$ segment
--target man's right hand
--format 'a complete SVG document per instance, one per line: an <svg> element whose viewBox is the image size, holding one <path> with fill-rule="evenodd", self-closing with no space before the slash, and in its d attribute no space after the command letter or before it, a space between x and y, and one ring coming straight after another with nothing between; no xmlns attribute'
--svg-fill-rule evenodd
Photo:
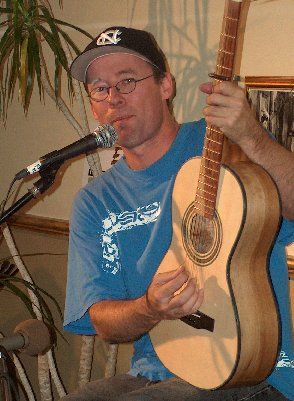
<svg viewBox="0 0 294 401"><path fill-rule="evenodd" d="M153 328L156 324L165 319L176 319L195 312L199 308L203 301L203 289L199 290L194 279L189 278L188 274L183 267L169 272L156 274L148 288L147 292L139 298L126 300L108 300L100 301L92 305L89 309L90 317L98 335L106 341L110 342L119 343L133 341Z"/></svg>
<svg viewBox="0 0 294 401"><path fill-rule="evenodd" d="M155 274L153 279L146 293L146 299L147 305L153 317L158 320L169 319L176 319L195 312L202 304L204 297L204 293L203 289L199 289L194 278L190 278L183 266L177 269L169 272Z"/></svg>

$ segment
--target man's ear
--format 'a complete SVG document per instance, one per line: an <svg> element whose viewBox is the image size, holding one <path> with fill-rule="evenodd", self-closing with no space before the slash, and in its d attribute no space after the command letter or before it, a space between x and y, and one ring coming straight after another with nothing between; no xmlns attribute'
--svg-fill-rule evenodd
<svg viewBox="0 0 294 401"><path fill-rule="evenodd" d="M161 81L161 88L162 98L166 100L169 99L173 97L174 89L174 81L172 75L168 72L167 72L164 77Z"/></svg>

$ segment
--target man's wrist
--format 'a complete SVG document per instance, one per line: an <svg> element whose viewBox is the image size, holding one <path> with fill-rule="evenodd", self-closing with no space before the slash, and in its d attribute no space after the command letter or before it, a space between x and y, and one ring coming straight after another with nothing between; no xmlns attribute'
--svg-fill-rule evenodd
<svg viewBox="0 0 294 401"><path fill-rule="evenodd" d="M150 323L153 327L155 325L161 320L157 313L152 307L148 298L148 290L142 297L138 299L140 303L140 310L142 314Z"/></svg>
<svg viewBox="0 0 294 401"><path fill-rule="evenodd" d="M243 141L242 142L241 140L239 145L243 151L251 160L256 161L257 158L259 158L259 154L264 151L265 146L266 147L267 143L270 139L269 135L268 134L261 125L257 123L255 126L253 126L251 130Z"/></svg>

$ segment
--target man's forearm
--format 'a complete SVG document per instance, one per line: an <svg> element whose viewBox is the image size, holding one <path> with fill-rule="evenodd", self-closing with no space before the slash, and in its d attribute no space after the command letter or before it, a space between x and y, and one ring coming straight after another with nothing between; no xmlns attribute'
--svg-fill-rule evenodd
<svg viewBox="0 0 294 401"><path fill-rule="evenodd" d="M157 324L159 320L156 320L153 316L147 305L145 296L134 300L102 301L91 306L89 310L90 317L98 335L107 342L120 343L132 341L144 334Z"/></svg>
<svg viewBox="0 0 294 401"><path fill-rule="evenodd" d="M283 216L289 219L294 219L294 193L293 189L294 177L294 154L286 149L270 138L269 138L267 133L260 129L259 134L259 138L250 144L249 140L243 147L244 151L252 161L260 165L269 173L276 184L280 194Z"/></svg>

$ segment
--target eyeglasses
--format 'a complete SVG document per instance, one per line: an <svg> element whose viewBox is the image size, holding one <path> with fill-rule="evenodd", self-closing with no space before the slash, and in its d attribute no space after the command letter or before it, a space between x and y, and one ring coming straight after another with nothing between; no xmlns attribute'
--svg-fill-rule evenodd
<svg viewBox="0 0 294 401"><path fill-rule="evenodd" d="M128 94L134 91L136 87L137 82L140 82L144 80L153 76L153 74L149 75L149 76L139 79L130 78L124 79L120 81L114 85L110 86L100 86L93 89L89 94L89 96L93 101L100 102L104 100L108 97L110 89L115 87L117 91L122 94Z"/></svg>

